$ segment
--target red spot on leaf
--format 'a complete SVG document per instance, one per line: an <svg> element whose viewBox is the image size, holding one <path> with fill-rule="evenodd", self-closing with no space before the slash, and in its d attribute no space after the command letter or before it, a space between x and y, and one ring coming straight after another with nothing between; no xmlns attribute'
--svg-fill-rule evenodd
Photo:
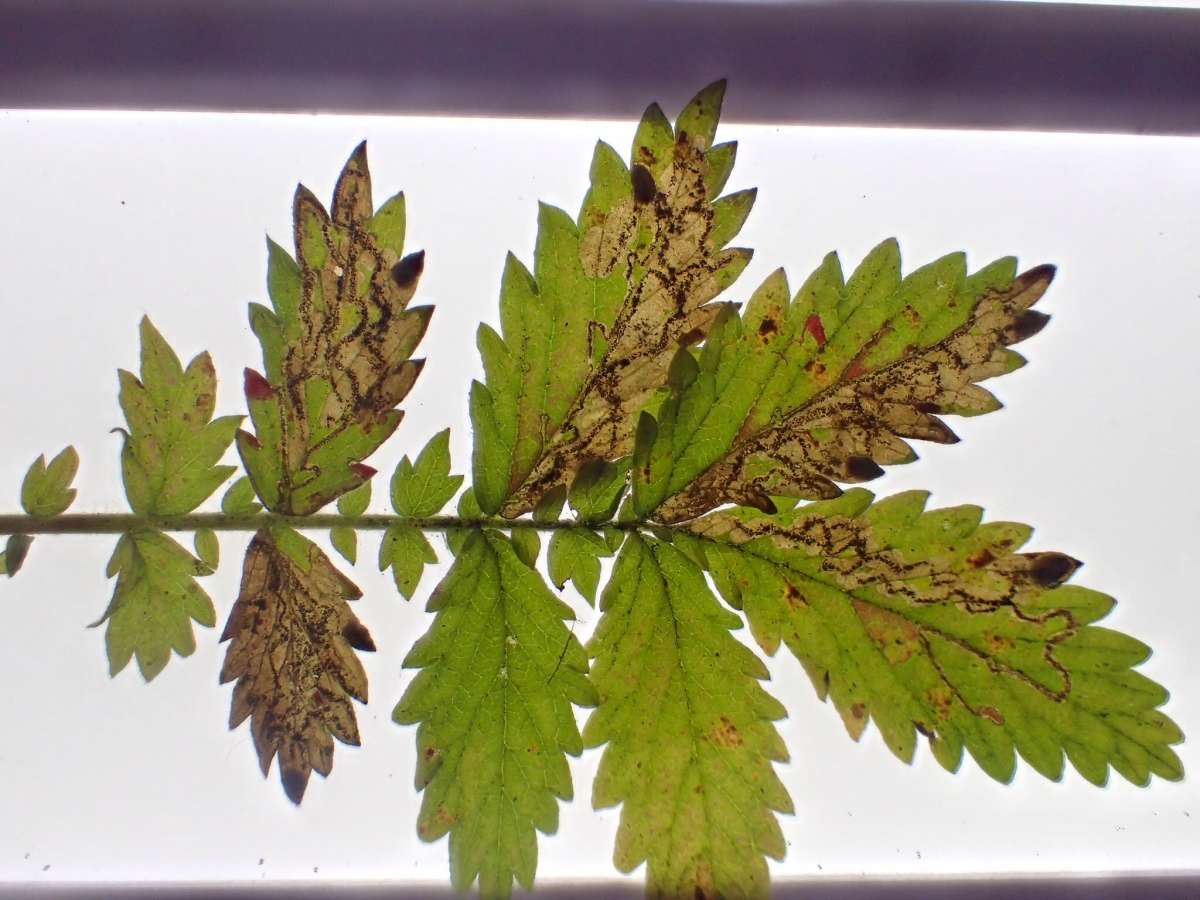
<svg viewBox="0 0 1200 900"><path fill-rule="evenodd" d="M248 367L244 371L244 391L248 399L260 401L269 399L275 395L275 390L263 375Z"/></svg>
<svg viewBox="0 0 1200 900"><path fill-rule="evenodd" d="M361 463L353 463L349 466L351 471L366 481L377 474L377 470L371 466Z"/></svg>
<svg viewBox="0 0 1200 900"><path fill-rule="evenodd" d="M824 348L826 341L826 337L821 318L818 314L814 313L809 315L805 323L804 330L813 337L817 343L819 348Z"/></svg>

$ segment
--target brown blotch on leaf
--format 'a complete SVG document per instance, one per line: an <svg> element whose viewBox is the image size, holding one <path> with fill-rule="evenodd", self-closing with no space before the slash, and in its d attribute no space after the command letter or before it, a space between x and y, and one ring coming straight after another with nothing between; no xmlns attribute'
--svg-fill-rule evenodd
<svg viewBox="0 0 1200 900"><path fill-rule="evenodd" d="M640 205L651 202L657 194L657 187L652 173L644 166L637 164L632 167L630 171L631 185L635 202Z"/></svg>
<svg viewBox="0 0 1200 900"><path fill-rule="evenodd" d="M913 724L917 731L932 741L935 739L936 735L935 731L921 721L915 720L914 719Z"/></svg>
<svg viewBox="0 0 1200 900"><path fill-rule="evenodd" d="M1005 718L999 710L991 706L982 706L977 709L977 713L982 717L987 719L997 725L1003 725L1005 722Z"/></svg>
<svg viewBox="0 0 1200 900"><path fill-rule="evenodd" d="M857 720L864 720L866 713L866 705L860 702L851 705L850 710L850 715Z"/></svg>
<svg viewBox="0 0 1200 900"><path fill-rule="evenodd" d="M1046 552L1036 556L1030 567L1031 577L1040 585L1044 587L1051 587L1060 584L1069 578L1073 572L1081 566L1081 562L1065 554L1053 552Z"/></svg>
<svg viewBox="0 0 1200 900"><path fill-rule="evenodd" d="M372 652L376 650L376 646L368 630L360 621L350 621L342 628L342 635L355 650Z"/></svg>
<svg viewBox="0 0 1200 900"><path fill-rule="evenodd" d="M394 265L391 270L391 276L394 282L402 289L406 289L412 286L423 273L425 252L422 250L405 256Z"/></svg>
<svg viewBox="0 0 1200 900"><path fill-rule="evenodd" d="M786 603L790 608L795 609L807 603L806 599L801 594L790 582L785 581L784 586L784 594Z"/></svg>
<svg viewBox="0 0 1200 900"><path fill-rule="evenodd" d="M744 740L738 728L727 716L721 716L719 722L710 733L710 738L715 745L726 748L742 746Z"/></svg>
<svg viewBox="0 0 1200 900"><path fill-rule="evenodd" d="M995 560L995 556L990 549L984 547L967 556L966 561L972 568L984 568Z"/></svg>
<svg viewBox="0 0 1200 900"><path fill-rule="evenodd" d="M757 329L759 337L765 340L778 333L779 329L777 322L771 318L764 318Z"/></svg>
<svg viewBox="0 0 1200 900"><path fill-rule="evenodd" d="M376 469L363 463L354 463L349 466L350 470L365 480L372 478L377 473Z"/></svg>
<svg viewBox="0 0 1200 900"><path fill-rule="evenodd" d="M813 337L817 343L819 348L824 348L826 341L826 336L821 318L818 314L814 313L808 316L805 322L804 330Z"/></svg>

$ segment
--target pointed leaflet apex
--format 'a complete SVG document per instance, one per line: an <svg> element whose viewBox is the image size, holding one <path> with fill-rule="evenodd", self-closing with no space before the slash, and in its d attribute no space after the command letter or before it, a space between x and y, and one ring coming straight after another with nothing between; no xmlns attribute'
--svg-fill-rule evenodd
<svg viewBox="0 0 1200 900"><path fill-rule="evenodd" d="M750 258L747 250L720 248L738 229L754 198L748 191L721 201L710 192L710 162L707 151L718 118L723 87L707 87L681 114L679 136L655 105L649 108L638 128L628 169L603 143L597 146L591 171L592 185L577 223L556 208L540 205L534 279L517 277L524 270L509 262L501 294L502 336L483 329L480 336L487 386L472 390L472 413L476 428L475 479L483 507L512 518L533 509L547 492L568 483L589 460L612 461L632 451L635 426L642 407L665 382L678 347L699 341L709 332L724 306L710 302L736 279Z"/></svg>
<svg viewBox="0 0 1200 900"><path fill-rule="evenodd" d="M258 444L239 439L238 447L259 496L272 511L295 515L308 515L360 484L362 478L350 468L371 454L393 433L403 415L395 408L411 390L424 362L410 358L429 324L430 307L408 308L423 267L423 252L401 257L405 218L403 196L396 196L374 213L365 145L359 145L346 163L335 188L331 214L304 186L298 186L293 203L296 258L270 243L268 283L274 311L252 308L252 322L262 345L268 380L247 373L247 395Z"/></svg>
<svg viewBox="0 0 1200 900"><path fill-rule="evenodd" d="M288 797L298 804L313 769L326 776L333 766L333 738L354 746L360 742L352 701L367 702L366 673L353 650L375 650L374 641L346 602L362 595L358 588L337 570L317 546L290 529L262 529L252 539L245 558L241 590L220 640L230 642L220 676L222 683L235 681L229 727L234 728L250 716L252 734L264 776L278 755L280 777Z"/></svg>
<svg viewBox="0 0 1200 900"><path fill-rule="evenodd" d="M1067 582L1080 563L1060 552L1016 553L1032 532L1027 526L1001 522L982 524L978 506L925 511L926 493L910 492L873 503L866 491L850 491L837 500L806 505L774 517L743 510L711 513L686 526L698 539L695 549L726 599L744 610L757 641L770 653L783 641L802 663L822 698L830 697L853 739L874 719L887 746L904 761L912 760L918 733L928 738L933 756L950 772L958 769L965 748L991 777L1007 782L1013 776L1016 752L1049 779L1061 778L1064 754L1087 779L1103 784L1109 764L1133 783L1144 784L1153 774L1173 781L1182 776L1181 764L1169 746L1183 739L1174 723L1155 708L1166 700L1166 691L1131 669L1149 655L1146 646L1121 634L1091 625L1111 609L1110 598Z"/></svg>
<svg viewBox="0 0 1200 900"><path fill-rule="evenodd" d="M858 483L880 477L884 466L910 462L917 457L905 438L955 444L959 438L936 415L986 413L999 407L998 401L975 382L1012 370L1012 352L1006 347L1039 331L1048 317L1029 309L1048 287L1054 268L1043 265L1014 278L1015 261L1005 258L968 277L962 253L950 254L900 279L897 244L882 242L844 284L836 258L830 255L788 304L764 318L764 303L751 301L739 329L727 329L720 348L705 349L708 367L694 383L679 389L679 402L664 404L660 415L687 416L680 424L660 431L690 436L647 455L658 459L654 477L667 491L654 515L662 522L681 522L730 501L767 510L770 495L826 500L838 496L837 482ZM754 296L767 294L767 283Z"/></svg>

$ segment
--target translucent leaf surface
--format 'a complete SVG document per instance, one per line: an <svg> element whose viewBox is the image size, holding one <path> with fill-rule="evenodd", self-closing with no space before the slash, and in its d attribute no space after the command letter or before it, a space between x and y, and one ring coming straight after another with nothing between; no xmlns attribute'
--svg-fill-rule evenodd
<svg viewBox="0 0 1200 900"><path fill-rule="evenodd" d="M449 833L451 881L464 891L477 879L484 898L508 897L514 880L526 888L532 885L537 861L537 830L549 835L558 829L558 799L571 799L573 792L566 756L580 754L582 746L572 706L593 704L596 696L587 678L587 660L582 648L562 620L575 618L569 607L554 597L539 574L519 559L510 542L497 532L471 531L448 574L432 595L427 608L437 614L431 628L406 657L405 667L421 669L407 688L392 717L400 724L419 723L416 786L425 793L418 821L418 835L431 842Z"/></svg>

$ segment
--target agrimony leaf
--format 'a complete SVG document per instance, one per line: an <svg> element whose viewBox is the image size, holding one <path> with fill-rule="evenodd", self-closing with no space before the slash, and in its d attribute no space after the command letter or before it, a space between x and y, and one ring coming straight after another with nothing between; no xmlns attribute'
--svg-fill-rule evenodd
<svg viewBox="0 0 1200 900"><path fill-rule="evenodd" d="M197 508L235 471L237 467L217 464L233 440L241 416L228 416L212 419L216 394L216 374L208 352L199 353L184 370L177 356L150 321L144 316L140 324L141 352L141 379L126 370L118 370L121 406L128 425L121 456L123 481L131 510L144 516L170 516L186 514Z"/></svg>
<svg viewBox="0 0 1200 900"><path fill-rule="evenodd" d="M403 524L389 527L385 533L380 546L379 563L380 572L391 568L396 587L406 600L412 599L426 564L437 563L436 553L422 532L414 526Z"/></svg>
<svg viewBox="0 0 1200 900"><path fill-rule="evenodd" d="M208 528L201 528L194 533L194 546L197 556L210 570L215 571L219 564L219 542L215 532Z"/></svg>
<svg viewBox="0 0 1200 900"><path fill-rule="evenodd" d="M593 460L583 465L572 482L568 495L570 505L583 524L596 525L611 520L625 491L630 459L626 458L616 462Z"/></svg>
<svg viewBox="0 0 1200 900"><path fill-rule="evenodd" d="M334 526L330 531L330 541L335 550L352 565L356 564L357 556L357 532L350 526Z"/></svg>
<svg viewBox="0 0 1200 900"><path fill-rule="evenodd" d="M509 536L518 557L528 566L532 568L536 567L537 560L541 550L541 539L536 529L526 526L521 526L512 529Z"/></svg>
<svg viewBox="0 0 1200 900"><path fill-rule="evenodd" d="M407 655L404 666L421 670L407 688L392 717L400 724L419 723L416 786L425 792L417 826L422 839L433 842L449 832L451 880L457 889L466 890L477 878L483 898L508 897L514 880L528 889L533 883L537 857L536 830L550 835L558 829L558 799L571 799L573 791L566 755L578 755L583 750L571 705L592 706L596 697L587 677L587 661L582 648L563 622L575 618L570 609L555 597L536 572L519 559L510 541L496 532L470 528L453 566L431 597L427 608L437 614L432 626Z"/></svg>
<svg viewBox="0 0 1200 900"><path fill-rule="evenodd" d="M541 205L532 274L510 253L501 286L501 334L484 325L477 334L487 382L471 386L471 413L475 431L474 484L483 511L513 517L533 509L549 490L569 483L590 460L615 460L631 452L637 414L663 382L677 348L703 339L722 305L709 303L738 277L751 256L748 250L726 249L753 202L752 191L717 199L733 157L730 145L711 146L724 91L723 81L706 88L687 106L673 129L656 105L647 109L637 133L629 166L609 145L598 143L591 167L591 186L577 220L558 208Z"/></svg>
<svg viewBox="0 0 1200 900"><path fill-rule="evenodd" d="M648 897L766 898L769 890L766 857L782 859L786 846L774 812L792 812L791 802L771 763L787 760L787 752L773 723L786 712L758 683L769 676L759 657L728 634L742 623L712 595L699 568L672 546L631 534L625 541L601 601L603 615L588 646L599 703L582 732L586 747L606 745L593 788L595 808L623 805L613 862L626 873L646 860Z"/></svg>
<svg viewBox="0 0 1200 900"><path fill-rule="evenodd" d="M212 567L193 556L170 537L154 529L139 529L122 534L108 565L107 576L118 576L113 596L106 611L91 627L107 622L105 638L111 676L116 676L135 657L142 676L148 682L154 679L168 663L172 649L182 658L191 655L195 648L192 621L209 628L215 625L215 610L209 597L194 579L212 573Z"/></svg>
<svg viewBox="0 0 1200 900"><path fill-rule="evenodd" d="M949 771L958 769L964 747L991 777L1007 782L1014 774L1016 752L1048 779L1061 778L1064 755L1087 780L1103 785L1110 765L1133 783L1145 784L1152 775L1177 781L1183 768L1170 746L1183 739L1177 726L1158 709L1168 692L1132 668L1149 657L1149 648L1132 638L1092 624L1111 610L1112 598L1066 582L1080 563L1055 552L1016 553L1032 534L1029 526L1003 522L980 524L982 509L970 506L925 511L926 493L909 491L872 504L870 492L856 488L837 498L771 516L747 509L715 512L687 525L719 588L729 602L744 609L758 643L770 653L783 641L804 665L822 699L829 696L855 740L873 717L888 747L902 760L912 760L918 732L928 737L934 757Z"/></svg>
<svg viewBox="0 0 1200 900"><path fill-rule="evenodd" d="M600 576L600 559L612 556L613 551L603 537L595 532L580 528L566 528L555 531L550 540L547 565L551 581L561 591L569 579L576 589L590 604L594 605Z"/></svg>
<svg viewBox="0 0 1200 900"><path fill-rule="evenodd" d="M63 513L75 499L76 491L71 486L78 469L79 459L76 451L71 445L62 450L47 466L44 456L40 455L31 465L24 478L21 491L22 507L28 515L36 517L52 517Z"/></svg>
<svg viewBox="0 0 1200 900"><path fill-rule="evenodd" d="M664 522L681 522L728 502L774 511L773 497L828 499L841 493L835 482L856 483L879 477L885 466L917 458L906 438L952 443L958 439L937 414L977 415L999 408L999 402L976 382L1014 370L1025 361L1007 347L1038 332L1049 317L1030 309L1048 287L1054 268L1041 266L1014 278L1015 260L1003 259L967 276L963 254L950 254L900 279L900 257L893 240L878 246L846 282L832 253L792 298L782 271L770 276L752 297L743 314L724 313L698 355L680 354L673 371L672 396L661 405L652 426L644 424L634 466L635 509Z"/></svg>
<svg viewBox="0 0 1200 900"><path fill-rule="evenodd" d="M246 369L245 391L256 434L238 432L238 449L259 497L268 509L284 514L307 515L363 483L374 471L360 463L393 434L403 415L395 406L408 394L424 363L410 358L428 325L432 307L408 307L423 268L423 252L401 257L404 228L403 200L395 197L374 214L365 143L353 152L337 181L331 213L303 185L297 188L293 210L296 259L272 241L268 245L268 288L273 308L251 303L250 322L262 345L266 375Z"/></svg>
<svg viewBox="0 0 1200 900"><path fill-rule="evenodd" d="M372 492L372 482L368 480L364 482L356 488L345 494L338 499L337 506L340 515L355 518L362 516L366 511L370 503Z"/></svg>
<svg viewBox="0 0 1200 900"><path fill-rule="evenodd" d="M275 757L286 796L299 805L313 770L327 777L333 764L333 737L348 745L360 744L352 700L367 701L367 677L355 651L372 651L376 648L368 631L351 610L348 602L362 596L358 588L336 568L317 546L290 528L262 528L250 541L245 560L240 593L220 640L230 642L220 676L221 683L234 682L229 728L235 728L248 717L262 772L266 776Z"/></svg>
<svg viewBox="0 0 1200 900"><path fill-rule="evenodd" d="M9 534L5 544L5 550L0 553L0 574L4 574L11 578L16 575L22 566L27 555L33 540L31 536L19 533Z"/></svg>
<svg viewBox="0 0 1200 900"><path fill-rule="evenodd" d="M449 450L449 429L445 429L432 438L418 456L414 465L406 455L402 458L393 475L391 486L392 503L397 515L420 518L432 516L440 512L462 485L463 475L450 475L451 462Z"/></svg>
<svg viewBox="0 0 1200 900"><path fill-rule="evenodd" d="M254 488L248 477L242 476L234 481L223 497L221 503L222 512L230 516L252 516L262 509L262 505L256 502Z"/></svg>

